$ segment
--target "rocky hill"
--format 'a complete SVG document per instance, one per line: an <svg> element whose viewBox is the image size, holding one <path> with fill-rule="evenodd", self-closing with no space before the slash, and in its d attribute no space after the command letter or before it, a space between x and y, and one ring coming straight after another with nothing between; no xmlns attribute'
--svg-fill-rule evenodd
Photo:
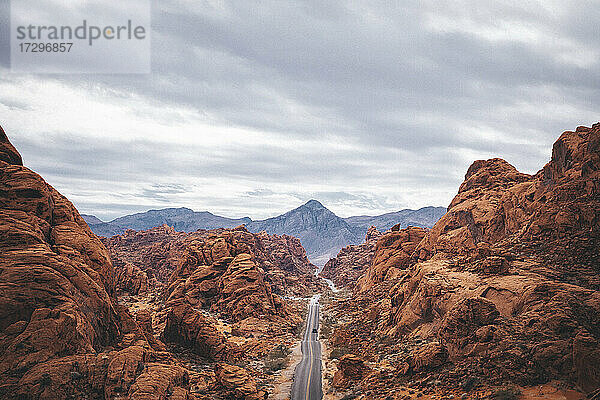
<svg viewBox="0 0 600 400"><path fill-rule="evenodd" d="M368 228L374 226L384 231L399 223L402 228L408 226L431 227L445 212L445 208L437 207L427 207L417 210L404 210L377 216L363 216L340 218L316 200L311 200L305 204L284 214L264 220L253 221L249 218L234 219L218 216L208 212L196 212L187 208L174 208L150 211L121 217L109 222L104 222L92 215L82 215L94 233L100 236L109 237L122 234L129 228L137 231L146 230L163 225L171 226L178 232L193 232L199 229L206 230L221 228L233 228L244 223L251 232L265 231L271 234L295 236L300 239L312 263L321 267L344 247L361 243Z"/></svg>
<svg viewBox="0 0 600 400"><path fill-rule="evenodd" d="M426 207L415 210L405 209L400 211L388 213L377 216L356 216L344 218L346 222L364 232L366 232L370 226L376 227L380 232L384 232L397 225L401 228L405 228L411 226L426 228L431 228L448 210L444 207Z"/></svg>
<svg viewBox="0 0 600 400"><path fill-rule="evenodd" d="M100 236L108 237L123 233L128 229L132 229L138 231L146 230L163 225L168 225L181 232L191 232L201 229L231 228L252 222L250 218L234 219L218 216L206 211L202 212L196 212L188 208L169 208L158 210L150 210L146 212L129 215L117 218L109 222L104 222L92 215L83 215L84 218L94 232Z"/></svg>
<svg viewBox="0 0 600 400"><path fill-rule="evenodd" d="M109 251L118 275L118 286L120 290L134 295L143 292L161 293L168 285L171 280L187 276L190 260L194 261L194 266L211 266L224 257L234 257L241 254L250 254L251 258L264 273L264 280L270 283L274 293L282 295L307 296L322 289L322 283L314 276L315 266L310 263L298 239L285 235L270 235L263 232L257 234L249 232L243 225L232 229L199 230L192 233L177 232L173 227L163 226L139 232L128 230L124 234L102 239Z"/></svg>
<svg viewBox="0 0 600 400"><path fill-rule="evenodd" d="M325 265L319 275L332 281L337 288L354 288L358 280L372 263L375 252L375 248L378 241L382 234L373 226L367 230L364 243L357 245L352 245L345 247L339 252L337 256L329 260Z"/></svg>
<svg viewBox="0 0 600 400"><path fill-rule="evenodd" d="M384 235L378 240L373 261L362 277L353 296L333 304L325 314L336 326L328 342L335 351L348 354L340 359L333 384L341 391L370 394L369 398L383 398L403 387L426 395L434 392L469 398L500 393L500 387L512 384L525 388L554 381L556 387L588 393L592 399L600 387L600 264L600 123L563 134L554 145L550 162L534 175L520 173L504 160L494 159L474 162L445 214L429 232L398 231L396 235Z"/></svg>
<svg viewBox="0 0 600 400"><path fill-rule="evenodd" d="M276 294L268 278L270 271L292 276L295 272L313 277L307 259L296 239L250 234L246 229L210 231L189 235L165 227L145 232L128 232L122 237L107 239L116 242L110 253L69 201L35 173L23 166L21 157L0 127L0 314L0 399L177 399L200 400L227 398L250 400L266 400L272 378L264 358L276 349L291 347L301 323L300 308ZM161 285L167 288L162 291L153 291ZM139 248L135 255L127 250ZM111 260L111 253L115 258L116 269Z"/></svg>
<svg viewBox="0 0 600 400"><path fill-rule="evenodd" d="M105 398L113 398L119 393L128 393L129 398L143 399L153 392L164 399L167 392L184 394L189 389L189 374L170 354L161 354L162 347L116 300L115 274L107 250L91 231L70 202L36 174L22 165L21 157L10 143L4 131L0 129L0 294L0 397L5 399Z"/></svg>

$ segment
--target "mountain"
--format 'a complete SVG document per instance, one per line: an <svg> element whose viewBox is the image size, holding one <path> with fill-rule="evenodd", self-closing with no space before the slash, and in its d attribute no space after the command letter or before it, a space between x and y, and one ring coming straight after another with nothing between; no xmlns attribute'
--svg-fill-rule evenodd
<svg viewBox="0 0 600 400"><path fill-rule="evenodd" d="M100 236L110 237L124 232L128 229L139 231L145 230L164 225L172 226L176 231L191 232L201 229L232 228L244 224L250 223L251 219L246 217L238 219L234 219L218 216L206 211L200 212L196 212L188 208L170 208L158 210L150 210L146 212L129 215L118 218L108 222L104 222L92 215L84 215L83 217L93 231Z"/></svg>
<svg viewBox="0 0 600 400"><path fill-rule="evenodd" d="M425 207L417 210L407 209L395 212L392 212L377 216L354 216L343 219L350 224L358 228L364 233L372 226L375 226L379 231L383 232L389 230L395 225L400 224L400 228L405 228L409 226L428 228L432 227L446 212L446 207Z"/></svg>
<svg viewBox="0 0 600 400"><path fill-rule="evenodd" d="M387 231L378 239L372 257L350 296L323 312L323 321L332 321L327 348L341 355L333 380L333 396L354 387L353 395L393 393L402 390L406 382L427 394L433 376L437 386L468 399L480 398L482 392L492 393L489 398L538 398L552 386L564 388L558 397L567 398L566 391L587 393L587 398L598 398L600 385L600 252L600 122L590 128L582 126L562 134L553 146L551 159L535 176L520 172L505 160L497 158L472 162L446 214L427 232L414 228ZM352 272L346 268L371 255L368 246L344 251L328 265L336 271ZM523 396L517 395L515 387L523 388ZM514 395L506 396L507 388L512 388Z"/></svg>
<svg viewBox="0 0 600 400"><path fill-rule="evenodd" d="M260 221L254 221L247 225L248 230L255 232L265 231L271 234L286 234L299 238L307 252L310 260L316 265L321 266L337 254L340 249L350 244L360 243L364 236L364 232L342 219L326 208L319 201L311 200L305 204L279 216Z"/></svg>
<svg viewBox="0 0 600 400"><path fill-rule="evenodd" d="M89 226L94 225L103 224L106 222L104 222L95 216L94 215L80 214L81 216L88 225Z"/></svg>
<svg viewBox="0 0 600 400"><path fill-rule="evenodd" d="M359 244L363 242L365 234L370 226L376 226L380 231L385 231L398 224L403 228L409 225L430 228L446 212L444 207L427 207L416 210L408 209L376 216L358 216L346 218L339 217L316 200L310 200L305 204L284 214L263 220L254 221L247 217L238 219L233 219L215 215L209 212L196 212L188 208L171 208L155 210L124 216L105 223L93 215L81 215L95 234L100 236L109 237L122 234L128 229L141 231L164 225L170 226L181 232L194 232L201 229L233 228L243 224L252 232L265 231L270 234L289 235L300 239L312 263L321 267L330 259L336 256L339 251L346 246Z"/></svg>
<svg viewBox="0 0 600 400"><path fill-rule="evenodd" d="M269 395L263 388L274 386L274 375L237 365L262 365L266 355L294 346L296 335L302 328L300 297L323 289L297 238L249 233L245 228L206 230L187 235L165 226L142 232L129 232L107 239L96 236L70 201L23 164L21 157L0 126L0 400L105 399L179 399L196 400L219 399L264 400ZM93 216L87 216L87 221L99 223ZM295 296L284 299L277 292ZM134 302L125 292L136 295Z"/></svg>

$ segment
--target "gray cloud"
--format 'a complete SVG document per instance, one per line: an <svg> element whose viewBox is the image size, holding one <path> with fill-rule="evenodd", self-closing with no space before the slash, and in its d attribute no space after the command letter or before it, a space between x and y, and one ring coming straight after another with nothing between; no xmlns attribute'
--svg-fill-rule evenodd
<svg viewBox="0 0 600 400"><path fill-rule="evenodd" d="M77 201L84 211L111 216L152 206L180 205L238 216L267 217L316 196L339 214L382 212L426 205L448 205L470 163L476 158L503 157L525 172L534 173L548 160L553 141L565 130L595 122L600 101L600 38L597 22L600 12L593 1L508 3L487 1L422 2L395 6L383 1L356 2L266 1L259 7L244 1L184 2L172 0L153 4L153 74L148 76L111 75L28 77L39 82L53 82L93 98L109 96L124 108L137 99L154 106L129 106L127 115L134 121L155 121L148 138L135 135L97 141L65 120L63 128L17 133L14 140L33 167ZM181 144L175 137L155 135L167 126L175 136L179 125L194 126L196 119L215 127L234 127L264 134L264 140L256 143L225 135L207 143L205 134ZM18 128L15 107L34 120L43 106L27 104L39 95L35 91L23 96L0 94L6 117ZM109 131L124 121L120 119L103 121Z"/></svg>

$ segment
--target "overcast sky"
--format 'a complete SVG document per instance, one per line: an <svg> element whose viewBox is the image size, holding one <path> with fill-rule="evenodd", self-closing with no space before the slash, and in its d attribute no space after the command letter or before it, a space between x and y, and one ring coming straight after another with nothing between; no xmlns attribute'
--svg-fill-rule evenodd
<svg viewBox="0 0 600 400"><path fill-rule="evenodd" d="M445 206L452 200L469 165L475 160L501 156L523 172L534 173L549 160L552 144L562 132L600 120L600 8L597 1L347 1L230 1L164 0L153 2L152 75L31 75L8 73L5 58L0 71L0 121L28 165L75 203L81 213L92 213L105 220L146 209L183 206L231 217L264 218L282 213L314 197L340 216L372 214L430 205Z"/></svg>

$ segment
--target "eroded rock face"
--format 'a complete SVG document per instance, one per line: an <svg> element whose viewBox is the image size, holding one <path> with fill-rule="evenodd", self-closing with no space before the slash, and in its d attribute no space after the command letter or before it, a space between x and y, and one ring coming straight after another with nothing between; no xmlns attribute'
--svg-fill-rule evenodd
<svg viewBox="0 0 600 400"><path fill-rule="evenodd" d="M210 319L203 314L210 313L232 323L239 323L243 326L253 319L258 319L263 327L270 327L273 334L294 330L301 321L300 317L287 308L282 299L272 293L270 284L264 280L264 271L257 266L253 256L243 252L232 258L228 251L211 266L198 265L186 279L174 277L169 289L170 294L167 301L168 314L163 337L166 341L192 348L197 354L215 360L231 360L234 354L239 351L223 335L211 326ZM193 270L189 257L185 262L184 271Z"/></svg>
<svg viewBox="0 0 600 400"><path fill-rule="evenodd" d="M134 295L134 301L141 302L153 310L154 330L173 352L188 352L209 362L232 362L251 357L264 357L274 345L291 340L295 331L302 320L296 312L290 309L277 293L307 295L313 288L320 289L320 284L312 273L314 266L310 264L298 240L284 235L252 234L242 226L232 229L200 230L191 234L175 232L171 227L164 226L141 232L128 231L122 235L103 240L108 246L115 261L119 275L123 277L118 288L129 298ZM144 294L144 273L147 278L147 290Z"/></svg>
<svg viewBox="0 0 600 400"><path fill-rule="evenodd" d="M171 304L168 314L166 326L162 335L162 339L166 342L178 343L186 347L193 349L196 354L203 357L214 360L232 360L239 350L236 346L228 341L224 334L215 327L217 324L214 319L189 305L180 301Z"/></svg>
<svg viewBox="0 0 600 400"><path fill-rule="evenodd" d="M160 347L116 301L115 273L106 248L90 230L71 203L36 174L23 166L20 155L8 141L4 131L0 130L0 258L0 397L8 399L15 398L49 399L62 398L114 398L117 393L123 397L138 398L166 398L169 392L187 393L186 372L167 355L159 356Z"/></svg>
<svg viewBox="0 0 600 400"><path fill-rule="evenodd" d="M447 213L422 239L409 240L410 247L403 247L404 241L395 239L393 231L379 239L373 264L360 280L360 291L343 304L345 315L355 315L332 334L332 346L348 346L352 352L374 362L384 357L390 358L393 367L407 373L408 378L417 380L433 370L449 387L475 388L512 382L522 385L531 385L557 379L591 392L600 388L596 346L600 337L600 325L596 316L600 315L599 247L600 243L600 123L590 128L580 127L574 132L565 132L555 144L551 161L536 175L522 174L504 160L496 159L475 162L469 169L462 184ZM446 360L429 364L419 351L424 345L437 347L431 360ZM373 374L362 382L372 384L380 378ZM465 383L461 377L470 377Z"/></svg>
<svg viewBox="0 0 600 400"><path fill-rule="evenodd" d="M331 279L338 288L343 288L345 287L354 288L359 278L372 263L375 252L375 246L381 234L375 227L370 227L365 237L365 242L359 245L351 245L342 249L337 256L326 263L320 275L328 279Z"/></svg>
<svg viewBox="0 0 600 400"><path fill-rule="evenodd" d="M265 280L271 285L273 292L282 295L306 295L312 291L320 291L321 283L313 275L315 267L308 261L306 254L298 239L284 235L269 235L263 232L256 234L250 233L242 226L232 229L200 230L191 234L178 232L166 225L145 231L137 232L129 230L122 235L102 239L109 250L117 271L123 277L118 288L131 294L137 294L136 288L143 286L143 278L137 271L141 271L146 274L149 287L155 292L162 292L174 279L187 278L199 266L211 267L220 263L225 257L229 260L240 254L250 254L258 267L263 270Z"/></svg>
<svg viewBox="0 0 600 400"><path fill-rule="evenodd" d="M21 156L16 149L10 142L4 130L0 126L0 161L10 165L23 165Z"/></svg>
<svg viewBox="0 0 600 400"><path fill-rule="evenodd" d="M232 365L221 363L216 365L215 372L218 384L224 389L224 395L231 399L250 400L262 400L267 398L267 394L265 392L257 390L256 384L252 378L248 375L247 371L242 368Z"/></svg>
<svg viewBox="0 0 600 400"><path fill-rule="evenodd" d="M348 386L353 382L359 381L363 378L370 372L370 368L366 365L364 360L359 356L352 354L346 354L340 358L338 368L334 376L333 382L336 387L343 388Z"/></svg>
<svg viewBox="0 0 600 400"><path fill-rule="evenodd" d="M387 279L393 279L398 276L411 264L413 251L424 237L427 231L423 228L415 227L410 227L403 229L399 229L399 227L394 227L391 231L384 234L377 240L373 259L363 276L359 280L358 285L359 291L366 291L374 285Z"/></svg>
<svg viewBox="0 0 600 400"><path fill-rule="evenodd" d="M126 292L133 295L139 294L140 290L146 287L146 291L160 292L180 261L180 257L184 250L183 238L187 235L176 231L172 227L162 226L146 231L137 232L130 229L121 235L101 239L109 251L117 274L121 278L117 280L117 289L122 292Z"/></svg>

